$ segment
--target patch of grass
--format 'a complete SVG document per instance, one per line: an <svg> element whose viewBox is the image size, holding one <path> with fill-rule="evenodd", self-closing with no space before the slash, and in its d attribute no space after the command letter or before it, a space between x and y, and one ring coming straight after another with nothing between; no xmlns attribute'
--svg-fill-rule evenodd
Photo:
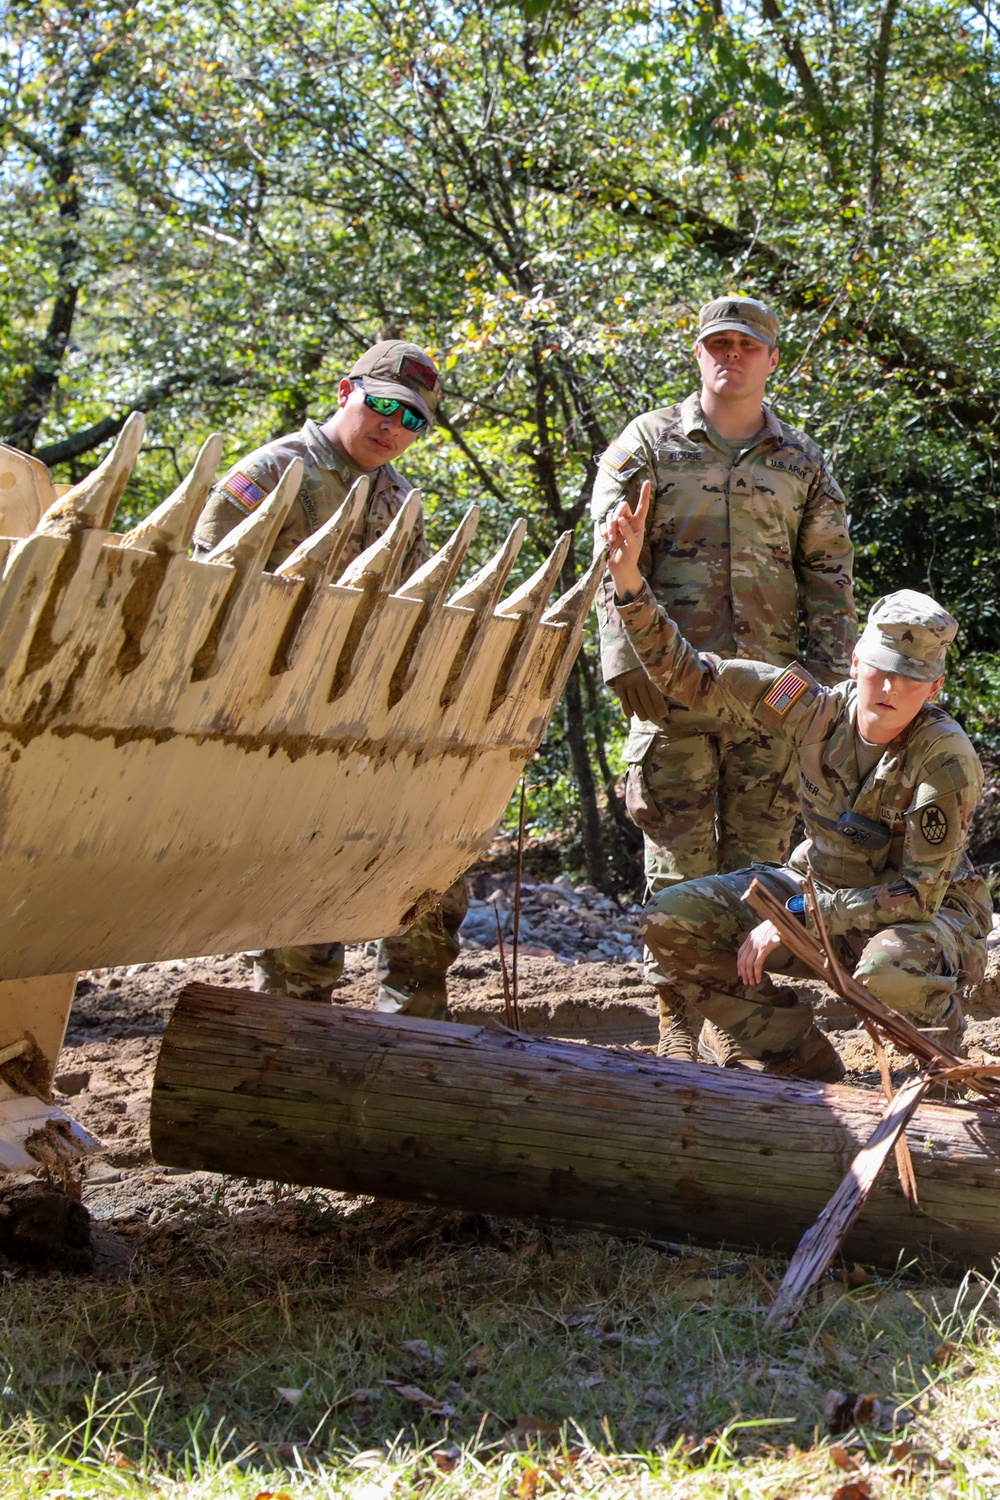
<svg viewBox="0 0 1000 1500"><path fill-rule="evenodd" d="M757 1257L630 1242L584 1232L538 1230L503 1221L305 1194L242 1213L212 1212L135 1231L134 1258L127 1280L76 1280L17 1272L0 1290L0 1497L179 1494L186 1497L342 1495L374 1500L425 1495L534 1499L535 1495L832 1496L840 1484L863 1485L879 1495L995 1495L1000 1448L1000 1351L993 1331L998 1293L990 1281L931 1284L905 1273L854 1289L831 1280L792 1334L766 1328L765 1314L785 1264Z"/></svg>

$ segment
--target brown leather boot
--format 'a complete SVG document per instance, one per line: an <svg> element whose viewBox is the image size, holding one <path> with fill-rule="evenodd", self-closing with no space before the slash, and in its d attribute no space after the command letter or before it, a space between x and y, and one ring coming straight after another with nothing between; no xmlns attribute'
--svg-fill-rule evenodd
<svg viewBox="0 0 1000 1500"><path fill-rule="evenodd" d="M773 1061L767 1061L751 1056L726 1031L705 1020L698 1041L698 1055L701 1060L723 1067L744 1069L773 1076L783 1076L836 1083L845 1076L845 1068L832 1044L823 1032L814 1026L795 1050L785 1058Z"/></svg>
<svg viewBox="0 0 1000 1500"><path fill-rule="evenodd" d="M760 1060L747 1054L728 1032L706 1019L703 1023L698 1038L697 1049L698 1057L701 1062L727 1068L743 1068L758 1072L763 1071L764 1065Z"/></svg>
<svg viewBox="0 0 1000 1500"><path fill-rule="evenodd" d="M785 1058L764 1064L763 1071L770 1076L789 1077L834 1083L844 1079L846 1069L835 1048L824 1032L814 1025L796 1049Z"/></svg>
<svg viewBox="0 0 1000 1500"><path fill-rule="evenodd" d="M656 1049L656 1057L679 1062L696 1062L695 1033L691 1024L688 1003L669 986L656 986L660 1013L659 1026L659 1038Z"/></svg>

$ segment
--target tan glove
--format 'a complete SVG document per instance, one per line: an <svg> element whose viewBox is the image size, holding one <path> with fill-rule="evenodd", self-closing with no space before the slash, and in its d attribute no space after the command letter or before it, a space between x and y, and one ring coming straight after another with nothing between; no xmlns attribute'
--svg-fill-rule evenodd
<svg viewBox="0 0 1000 1500"><path fill-rule="evenodd" d="M642 667L636 667L610 680L610 685L618 696L623 713L627 720L636 717L644 721L660 722L667 718L669 711L668 701L655 686Z"/></svg>

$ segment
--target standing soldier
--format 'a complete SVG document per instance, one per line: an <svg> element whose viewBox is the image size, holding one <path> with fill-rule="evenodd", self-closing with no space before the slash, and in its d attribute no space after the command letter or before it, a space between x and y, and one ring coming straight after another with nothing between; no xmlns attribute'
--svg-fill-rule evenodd
<svg viewBox="0 0 1000 1500"><path fill-rule="evenodd" d="M655 599L638 566L650 487L644 484L636 515L623 504L606 521L615 596L623 625L657 688L675 702L709 712L738 728L760 725L790 747L795 757L806 837L786 865L762 866L671 885L654 897L643 914L642 932L657 962L676 975L677 991L706 1019L699 1050L706 1061L835 1082L844 1070L836 1051L793 989L773 985L771 973L805 973L768 919L762 923L743 898L754 876L782 897L788 910L809 924L804 895L807 875L814 878L818 906L838 960L880 1000L921 1027L942 1028L953 1047L964 1029L958 986L982 979L992 907L988 889L964 850L983 779L982 767L965 733L934 701L943 685L946 653L958 626L951 615L926 594L904 589L875 601L853 657L850 680L826 690L798 663L784 669L757 661L726 660L694 650Z"/></svg>
<svg viewBox="0 0 1000 1500"><path fill-rule="evenodd" d="M441 395L440 374L428 353L412 343L387 339L368 348L338 385L338 409L322 425L308 419L300 432L264 445L236 464L211 493L194 532L195 556L205 556L264 500L296 457L304 463L302 483L266 565L273 569L336 513L357 477L370 475L371 485L362 521L341 558L344 568L381 537L412 489L392 465L432 422ZM441 902L399 937L382 940L378 951L379 1010L440 1019L447 1015L446 971L459 952L457 933L468 904L461 879L443 895ZM327 1001L344 967L344 945L334 942L254 952L254 983L256 990ZM424 538L421 518L402 566L404 579L423 562Z"/></svg>
<svg viewBox="0 0 1000 1500"><path fill-rule="evenodd" d="M843 496L813 441L776 418L763 400L768 378L778 364L778 318L762 301L737 296L719 298L701 309L694 352L702 380L700 394L636 418L601 457L592 504L600 544L600 523L622 501L635 506L644 480L653 487L653 500L639 569L691 644L721 655L785 665L799 656L800 619L805 628L805 663L817 680L828 685L846 676L856 632L852 587L853 550L848 536ZM632 723L626 748L628 813L644 834L645 872L650 895L682 880L786 857L797 805L788 743L763 724L737 725L685 705L666 702L647 677L618 615L609 578L600 613L603 673ZM659 1056L693 1061L695 1039L682 995L647 949L646 977L657 989L660 1011Z"/></svg>

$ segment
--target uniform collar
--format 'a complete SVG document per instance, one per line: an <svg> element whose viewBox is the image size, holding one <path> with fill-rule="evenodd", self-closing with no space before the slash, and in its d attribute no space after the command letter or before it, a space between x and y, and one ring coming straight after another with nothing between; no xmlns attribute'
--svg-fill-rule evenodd
<svg viewBox="0 0 1000 1500"><path fill-rule="evenodd" d="M685 436L690 437L697 432L707 437L711 426L703 411L698 393L692 393L681 404L680 411L681 423ZM763 424L771 436L780 442L783 438L781 425L765 401L762 405Z"/></svg>
<svg viewBox="0 0 1000 1500"><path fill-rule="evenodd" d="M348 457L326 437L319 424L308 417L301 431L301 438L312 456L321 467L336 473L349 485L363 474L370 474L378 471L366 470L352 463Z"/></svg>

